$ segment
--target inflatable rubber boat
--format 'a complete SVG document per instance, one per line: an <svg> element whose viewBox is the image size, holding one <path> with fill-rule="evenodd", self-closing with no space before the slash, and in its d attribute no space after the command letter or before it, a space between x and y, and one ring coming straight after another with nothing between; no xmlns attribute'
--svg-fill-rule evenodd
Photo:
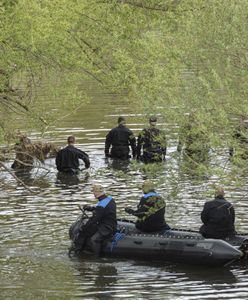
<svg viewBox="0 0 248 300"><path fill-rule="evenodd" d="M217 239L205 239L200 233L192 231L173 229L167 230L163 232L145 233L137 230L133 222L126 220L118 220L118 230L114 237L104 245L102 251L104 256L146 259L152 261L158 260L166 262L177 262L189 264L195 264L213 266L224 266L231 263L243 260L247 260L248 250L248 235L239 235L225 240ZM82 217L71 225L69 232L70 237L73 241L79 229L84 223L87 220ZM86 245L85 250L87 253L89 250L89 246Z"/></svg>

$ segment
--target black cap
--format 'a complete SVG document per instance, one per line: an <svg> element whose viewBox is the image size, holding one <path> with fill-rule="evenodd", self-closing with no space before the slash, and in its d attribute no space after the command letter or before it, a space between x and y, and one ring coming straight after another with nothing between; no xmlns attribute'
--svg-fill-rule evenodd
<svg viewBox="0 0 248 300"><path fill-rule="evenodd" d="M152 115L149 119L149 122L157 122L157 117L153 116Z"/></svg>

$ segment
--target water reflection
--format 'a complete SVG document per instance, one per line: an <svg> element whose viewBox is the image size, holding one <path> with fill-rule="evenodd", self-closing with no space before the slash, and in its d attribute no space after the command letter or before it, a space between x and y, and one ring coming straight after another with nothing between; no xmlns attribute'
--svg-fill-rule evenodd
<svg viewBox="0 0 248 300"><path fill-rule="evenodd" d="M28 168L30 169L20 169L14 170L15 175L22 181L27 185L32 185L34 180L32 177L32 168Z"/></svg>
<svg viewBox="0 0 248 300"><path fill-rule="evenodd" d="M112 287L117 283L118 279L118 275L117 268L112 264L106 261L92 260L88 260L90 261L86 263L81 262L77 262L74 266L77 270L77 278L83 283L82 294L88 296L93 295L95 299L115 299L114 289L110 287Z"/></svg>
<svg viewBox="0 0 248 300"><path fill-rule="evenodd" d="M218 285L229 284L233 284L237 282L237 278L236 277L230 269L226 268L214 268L216 269L205 267L206 268L201 267L197 267L187 266L183 267L178 265L172 270L174 272L183 273L189 281L200 281L205 284L210 285L215 285L215 288L218 289Z"/></svg>
<svg viewBox="0 0 248 300"><path fill-rule="evenodd" d="M108 168L112 169L116 171L118 171L127 172L129 168L130 162L130 160L123 160L115 159L105 158L105 163L107 164Z"/></svg>
<svg viewBox="0 0 248 300"><path fill-rule="evenodd" d="M47 175L50 172L40 172L39 169L30 168L27 168L23 169L18 169L13 171L17 178L21 180L25 185L30 186L37 186L41 189L45 189L50 187L51 185L51 183Z"/></svg>
<svg viewBox="0 0 248 300"><path fill-rule="evenodd" d="M136 262L128 260L101 260L86 259L74 261L74 267L77 271L76 276L79 281L78 286L81 293L81 297L99 299L118 299L122 297L144 299L167 299L166 295L170 295L169 299L202 299L211 293L215 293L217 299L225 299L220 296L225 292L226 286L230 289L239 289L237 285L238 280L235 275L236 271L224 268L211 268L193 267L175 264L156 262L144 262L140 261Z"/></svg>
<svg viewBox="0 0 248 300"><path fill-rule="evenodd" d="M182 157L179 158L179 170L180 176L185 176L185 175L192 180L198 179L204 180L208 180L209 178L209 174L210 162L211 161L207 160L203 162L200 162L192 160L192 158L187 155L183 154Z"/></svg>

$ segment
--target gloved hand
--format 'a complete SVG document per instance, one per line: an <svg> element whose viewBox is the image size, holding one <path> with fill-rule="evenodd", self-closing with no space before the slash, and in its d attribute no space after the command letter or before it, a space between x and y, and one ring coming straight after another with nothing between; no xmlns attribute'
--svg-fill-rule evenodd
<svg viewBox="0 0 248 300"><path fill-rule="evenodd" d="M126 207L125 210L125 212L129 214L133 214L135 211L129 207Z"/></svg>
<svg viewBox="0 0 248 300"><path fill-rule="evenodd" d="M87 205L83 205L83 209L87 211L94 211L95 209L95 207L93 206Z"/></svg>

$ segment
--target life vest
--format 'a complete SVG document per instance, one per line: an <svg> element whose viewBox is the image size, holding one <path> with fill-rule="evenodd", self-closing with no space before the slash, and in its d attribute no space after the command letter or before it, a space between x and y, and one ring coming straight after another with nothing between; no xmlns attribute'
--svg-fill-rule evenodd
<svg viewBox="0 0 248 300"><path fill-rule="evenodd" d="M159 197L160 195L156 192L150 192L148 193L143 195L144 198L146 199L153 196Z"/></svg>
<svg viewBox="0 0 248 300"><path fill-rule="evenodd" d="M112 199L112 197L110 196L107 197L99 201L97 205L98 206L105 208L109 203Z"/></svg>

